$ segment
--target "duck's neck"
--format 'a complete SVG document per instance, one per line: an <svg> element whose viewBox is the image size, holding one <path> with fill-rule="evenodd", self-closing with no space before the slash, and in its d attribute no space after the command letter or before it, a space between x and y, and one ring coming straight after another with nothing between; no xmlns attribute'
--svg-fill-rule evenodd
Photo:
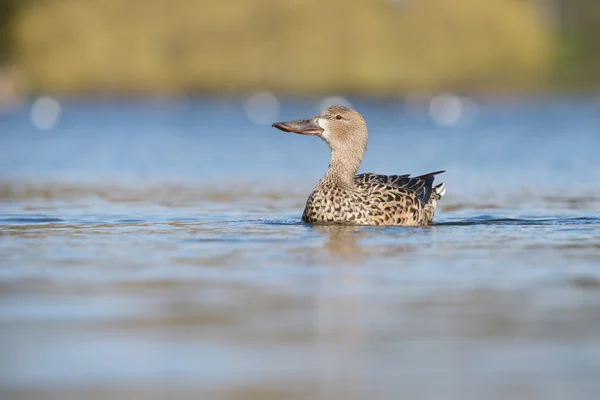
<svg viewBox="0 0 600 400"><path fill-rule="evenodd" d="M354 187L354 178L360 166L364 152L348 152L337 149L332 149L329 165L329 168L322 180L322 182L342 187Z"/></svg>

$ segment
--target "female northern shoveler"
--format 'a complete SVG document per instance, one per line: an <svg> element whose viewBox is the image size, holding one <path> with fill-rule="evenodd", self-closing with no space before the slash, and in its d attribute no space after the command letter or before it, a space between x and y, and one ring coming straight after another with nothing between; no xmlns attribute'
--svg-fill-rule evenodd
<svg viewBox="0 0 600 400"><path fill-rule="evenodd" d="M445 171L440 171L412 178L408 175L380 175L369 173L356 175L367 147L368 133L366 122L359 112L343 106L331 106L315 118L276 123L271 126L283 131L318 136L328 144L331 150L331 156L328 170L308 198L302 218L307 223L333 223L363 225L386 225L427 226L432 220L437 203L445 193L445 183L432 187L434 176Z"/></svg>

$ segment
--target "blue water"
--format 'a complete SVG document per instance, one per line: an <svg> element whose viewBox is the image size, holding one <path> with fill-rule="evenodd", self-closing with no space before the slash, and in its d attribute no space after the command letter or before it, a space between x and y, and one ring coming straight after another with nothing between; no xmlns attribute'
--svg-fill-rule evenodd
<svg viewBox="0 0 600 400"><path fill-rule="evenodd" d="M204 398L342 398L385 397L478 399L482 398L589 399L600 393L600 103L600 98L558 98L474 99L478 112L470 124L451 127L438 126L424 114L408 114L403 100L349 99L368 121L371 139L361 172L421 174L441 169L449 191L439 206L434 225L430 228L310 226L299 221L306 197L327 167L328 147L316 138L295 135L252 123L244 113L244 99L114 100L61 99L62 114L57 128L42 132L31 124L28 104L0 115L0 352L0 395L51 398L106 396L118 398L184 394ZM278 120L307 117L318 113L317 99L282 100Z"/></svg>

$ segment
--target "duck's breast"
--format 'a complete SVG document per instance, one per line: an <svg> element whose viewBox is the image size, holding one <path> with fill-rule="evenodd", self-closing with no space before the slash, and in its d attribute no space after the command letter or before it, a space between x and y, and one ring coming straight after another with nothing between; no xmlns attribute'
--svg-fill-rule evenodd
<svg viewBox="0 0 600 400"><path fill-rule="evenodd" d="M336 187L317 187L308 198L303 215L303 220L312 223L331 223L350 224L373 225L371 217L372 213L366 205L367 198L366 194L361 195L355 191Z"/></svg>

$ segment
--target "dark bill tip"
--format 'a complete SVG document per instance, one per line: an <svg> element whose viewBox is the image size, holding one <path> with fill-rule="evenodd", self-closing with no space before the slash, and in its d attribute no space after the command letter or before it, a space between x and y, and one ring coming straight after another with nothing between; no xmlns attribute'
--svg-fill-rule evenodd
<svg viewBox="0 0 600 400"><path fill-rule="evenodd" d="M272 124L272 127L279 129L285 132L290 132L307 135L319 135L323 132L323 128L318 125L315 118L311 118L313 119L298 120L283 122L279 122Z"/></svg>
<svg viewBox="0 0 600 400"><path fill-rule="evenodd" d="M272 127L279 129L286 132L291 132L290 128L289 128L284 124L286 123L278 122L272 124Z"/></svg>

